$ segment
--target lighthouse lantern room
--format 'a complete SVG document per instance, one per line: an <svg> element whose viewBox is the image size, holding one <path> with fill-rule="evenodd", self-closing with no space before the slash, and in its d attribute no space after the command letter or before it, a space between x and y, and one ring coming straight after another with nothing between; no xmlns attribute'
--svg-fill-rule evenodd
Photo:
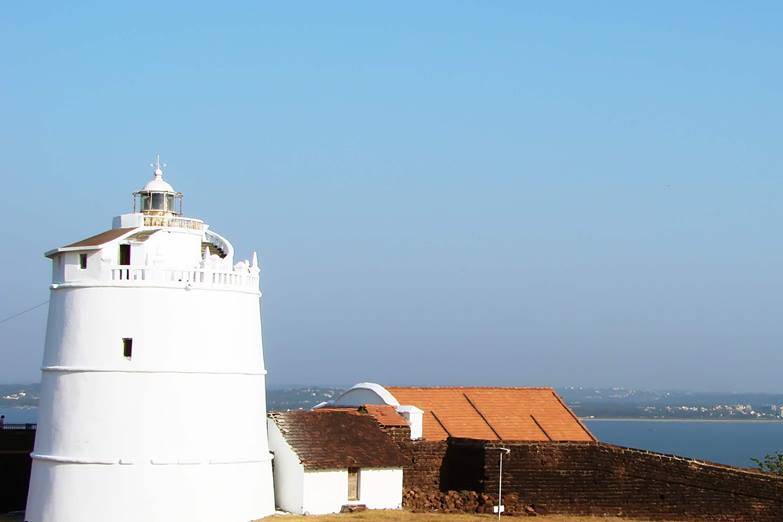
<svg viewBox="0 0 783 522"><path fill-rule="evenodd" d="M173 214L178 215L182 215L182 193L176 192L170 184L163 180L163 167L166 166L161 164L159 155L156 155L155 163L150 166L154 166L154 178L147 183L142 190L133 193L133 209L134 213L138 210L150 215L169 215Z"/></svg>
<svg viewBox="0 0 783 522"><path fill-rule="evenodd" d="M201 220L182 216L182 195L163 179L163 167L158 158L153 165L154 177L134 196L133 212L116 217L109 230L45 253L52 261L52 282L43 361L38 423L25 521L34 522L238 521L245 522L266 516L274 511L271 464L266 435L265 380L260 321L259 267L255 253L250 260L235 262L233 245Z"/></svg>

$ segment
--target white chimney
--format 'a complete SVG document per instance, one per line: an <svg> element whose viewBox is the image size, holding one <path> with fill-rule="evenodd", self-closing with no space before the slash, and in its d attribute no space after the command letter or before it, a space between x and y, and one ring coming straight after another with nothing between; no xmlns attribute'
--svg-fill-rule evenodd
<svg viewBox="0 0 783 522"><path fill-rule="evenodd" d="M423 412L424 411L412 405L402 405L397 407L396 411L404 417L408 423L410 428L410 436L412 440L414 440L422 438Z"/></svg>

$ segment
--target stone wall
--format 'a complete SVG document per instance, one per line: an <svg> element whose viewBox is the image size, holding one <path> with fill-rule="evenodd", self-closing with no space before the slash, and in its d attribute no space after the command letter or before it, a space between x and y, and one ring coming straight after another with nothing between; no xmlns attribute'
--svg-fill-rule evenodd
<svg viewBox="0 0 783 522"><path fill-rule="evenodd" d="M630 516L649 519L771 522L783 520L783 477L668 455L598 443L531 442L527 443L502 443L512 451L504 459L503 481L504 503L508 513ZM418 451L427 456L409 471L420 476L405 477L404 505L414 510L465 511L489 512L497 500L498 470L498 442L451 438L441 454L432 443L425 443ZM441 480L434 485L435 475Z"/></svg>
<svg viewBox="0 0 783 522"><path fill-rule="evenodd" d="M33 449L35 434L35 429L25 430L21 429L2 429L0 433L0 513L25 509L32 461L30 455Z"/></svg>
<svg viewBox="0 0 783 522"><path fill-rule="evenodd" d="M444 458L448 449L447 441L436 441L410 440L410 428L406 426L381 426L382 430L397 443L409 461L403 469L404 489L421 489L431 491L438 491L444 482L442 478L442 471Z"/></svg>
<svg viewBox="0 0 783 522"><path fill-rule="evenodd" d="M403 479L404 489L416 488L426 490L438 491L441 487L443 462L448 448L446 441L408 441L403 446L410 458L410 464L403 469Z"/></svg>
<svg viewBox="0 0 783 522"><path fill-rule="evenodd" d="M503 490L516 495L518 504L529 506L540 513L629 516L672 520L783 521L783 477L668 455L598 443L513 443L503 445L511 449L511 453L504 457ZM498 450L490 449L494 444L482 444L485 448L484 491L495 493L498 485Z"/></svg>
<svg viewBox="0 0 783 522"><path fill-rule="evenodd" d="M399 445L403 446L409 442L410 442L410 428L407 426L381 426L382 431L383 431L389 436Z"/></svg>

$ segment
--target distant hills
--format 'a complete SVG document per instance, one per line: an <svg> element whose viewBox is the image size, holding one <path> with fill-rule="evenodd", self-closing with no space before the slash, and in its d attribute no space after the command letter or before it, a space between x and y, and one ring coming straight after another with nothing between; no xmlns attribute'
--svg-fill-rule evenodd
<svg viewBox="0 0 783 522"><path fill-rule="evenodd" d="M39 383L22 385L14 384L0 384L0 406L6 406L10 407L19 406L37 406L40 387Z"/></svg>
<svg viewBox="0 0 783 522"><path fill-rule="evenodd" d="M722 420L783 420L783 394L733 393L717 393L678 391L656 391L619 388L564 387L557 390L567 403L578 416L585 418L693 419ZM335 398L345 388L320 386L316 387L293 386L270 388L267 392L267 404L270 411L308 409L317 404ZM40 388L39 384L19 385L0 385L0 406L5 409L17 407L28 407L37 405Z"/></svg>
<svg viewBox="0 0 783 522"><path fill-rule="evenodd" d="M624 418L671 419L740 420L780 420L783 406L783 394L733 393L677 391L661 391L639 390L624 388L601 388L568 387L558 389L558 392L578 416L588 418Z"/></svg>

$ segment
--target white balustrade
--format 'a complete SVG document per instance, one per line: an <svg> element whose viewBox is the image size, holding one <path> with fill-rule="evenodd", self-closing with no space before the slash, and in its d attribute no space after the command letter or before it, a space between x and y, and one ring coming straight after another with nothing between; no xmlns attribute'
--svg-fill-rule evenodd
<svg viewBox="0 0 783 522"><path fill-rule="evenodd" d="M226 271L206 269L192 269L186 270L151 267L114 266L109 267L110 281L121 284L125 282L130 283L145 282L167 284L190 284L194 287L203 286L237 287L258 289L259 276L248 271Z"/></svg>

